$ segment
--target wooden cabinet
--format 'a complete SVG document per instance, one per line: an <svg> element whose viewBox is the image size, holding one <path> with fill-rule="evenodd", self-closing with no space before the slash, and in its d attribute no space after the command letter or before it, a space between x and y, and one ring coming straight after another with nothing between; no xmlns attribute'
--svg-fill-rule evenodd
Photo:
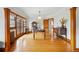
<svg viewBox="0 0 79 59"><path fill-rule="evenodd" d="M56 33L56 36L59 37L63 37L62 35L66 36L65 37L66 39L67 37L67 28L59 27L55 28L54 29L54 33Z"/></svg>
<svg viewBox="0 0 79 59"><path fill-rule="evenodd" d="M55 32L58 37L62 37L63 34L67 39L67 28L59 27L58 28L54 28L54 34Z"/></svg>

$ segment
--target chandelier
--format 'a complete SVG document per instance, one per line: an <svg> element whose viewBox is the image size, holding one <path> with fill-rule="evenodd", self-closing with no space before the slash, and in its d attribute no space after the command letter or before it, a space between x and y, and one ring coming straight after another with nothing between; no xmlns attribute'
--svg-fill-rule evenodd
<svg viewBox="0 0 79 59"><path fill-rule="evenodd" d="M41 20L42 18L40 15L41 12L39 10L38 15L39 13L38 18L38 20Z"/></svg>

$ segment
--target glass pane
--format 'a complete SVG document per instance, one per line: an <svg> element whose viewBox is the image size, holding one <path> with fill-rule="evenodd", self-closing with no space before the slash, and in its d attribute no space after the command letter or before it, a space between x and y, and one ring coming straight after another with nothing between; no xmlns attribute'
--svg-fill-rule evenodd
<svg viewBox="0 0 79 59"><path fill-rule="evenodd" d="M26 20L24 20L24 34L26 31Z"/></svg>
<svg viewBox="0 0 79 59"><path fill-rule="evenodd" d="M15 27L15 15L11 14L10 15L10 27Z"/></svg>
<svg viewBox="0 0 79 59"><path fill-rule="evenodd" d="M21 33L23 33L23 19L21 19Z"/></svg>

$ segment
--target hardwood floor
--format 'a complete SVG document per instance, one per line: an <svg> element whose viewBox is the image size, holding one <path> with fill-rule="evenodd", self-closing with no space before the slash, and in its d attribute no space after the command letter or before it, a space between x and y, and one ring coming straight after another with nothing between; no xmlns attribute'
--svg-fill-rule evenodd
<svg viewBox="0 0 79 59"><path fill-rule="evenodd" d="M36 33L36 37L35 41L33 38L33 34L27 34L18 39L16 45L11 49L14 50L13 52L30 52L28 51L33 52L71 52L72 51L71 48L70 44L67 42L59 38L54 38L54 39L50 37L51 38L45 39L44 38L44 34L40 32L41 33ZM40 39L39 40L39 38L40 38ZM13 49L13 48L14 48L15 49Z"/></svg>

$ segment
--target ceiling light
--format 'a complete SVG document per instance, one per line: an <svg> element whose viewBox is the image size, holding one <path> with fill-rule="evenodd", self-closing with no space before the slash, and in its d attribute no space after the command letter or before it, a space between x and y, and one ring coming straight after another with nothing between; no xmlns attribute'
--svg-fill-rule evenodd
<svg viewBox="0 0 79 59"><path fill-rule="evenodd" d="M41 20L42 18L40 15L40 11L37 13L39 13L38 18L38 20Z"/></svg>

